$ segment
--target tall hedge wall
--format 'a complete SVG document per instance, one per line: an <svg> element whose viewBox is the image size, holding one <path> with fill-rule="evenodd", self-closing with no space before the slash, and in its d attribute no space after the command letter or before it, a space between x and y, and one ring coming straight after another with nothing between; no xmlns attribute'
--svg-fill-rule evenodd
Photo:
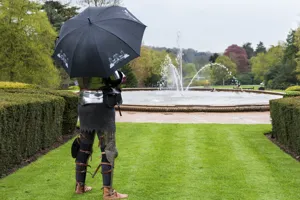
<svg viewBox="0 0 300 200"><path fill-rule="evenodd" d="M48 147L54 143L61 134L65 101L62 97L52 95L17 93L10 93L0 92L0 136L1 140L0 145L0 153L1 157L0 168L0 175L2 175L14 166L19 163L24 159L35 154L41 149Z"/></svg>
<svg viewBox="0 0 300 200"><path fill-rule="evenodd" d="M43 89L19 88L21 89L9 88L1 89L1 83L0 85L0 92L14 93L18 93L39 94L46 94L58 96L63 97L65 101L65 105L63 117L63 130L62 134L65 135L69 134L74 132L78 118L77 110L78 100L78 95L75 94L71 92L65 91L53 90Z"/></svg>
<svg viewBox="0 0 300 200"><path fill-rule="evenodd" d="M273 135L279 142L287 147L294 152L300 155L300 97L294 97L292 98L286 98L274 100L270 100L270 109L272 121L272 131Z"/></svg>
<svg viewBox="0 0 300 200"><path fill-rule="evenodd" d="M21 162L23 160L35 154L40 150L48 147L52 145L63 135L73 133L76 127L77 119L77 111L78 95L65 91L51 90L28 84L7 82L0 82L0 136L1 140L0 145L0 153L1 157L0 168L0 177L4 175L10 169Z"/></svg>

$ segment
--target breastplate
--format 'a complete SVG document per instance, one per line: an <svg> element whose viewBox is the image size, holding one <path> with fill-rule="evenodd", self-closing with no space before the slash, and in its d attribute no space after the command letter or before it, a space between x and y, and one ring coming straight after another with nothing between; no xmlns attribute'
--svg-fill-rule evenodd
<svg viewBox="0 0 300 200"><path fill-rule="evenodd" d="M103 103L103 93L101 89L102 87L106 85L103 83L103 79L99 77L93 77L87 78L81 77L83 78L77 78L78 84L80 88L79 103L82 105L99 103Z"/></svg>
<svg viewBox="0 0 300 200"><path fill-rule="evenodd" d="M97 91L93 90L94 91L90 90L82 90L81 92L80 90L79 102L81 105L92 104L103 103L103 92L101 90Z"/></svg>

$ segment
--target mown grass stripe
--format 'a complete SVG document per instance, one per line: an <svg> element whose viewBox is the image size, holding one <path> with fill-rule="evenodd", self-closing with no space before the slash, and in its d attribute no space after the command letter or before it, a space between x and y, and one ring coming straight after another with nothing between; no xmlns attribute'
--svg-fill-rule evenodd
<svg viewBox="0 0 300 200"><path fill-rule="evenodd" d="M119 154L116 163L114 186L120 192L128 193L131 199L157 199L202 199L217 200L221 199L240 200L261 200L265 199L280 200L300 200L300 195L298 191L300 187L300 164L282 151L267 139L263 134L271 130L271 125L220 125L210 124L206 125L170 124L142 124L118 123L117 143ZM20 200L43 199L47 200L58 199L64 200L71 199L101 199L102 194L101 187L102 178L100 173L93 179L88 174L87 183L95 188L82 196L74 194L75 176L74 170L75 166L70 154L71 141L65 145L49 153L30 165L5 178L0 180L0 187L1 199L10 200L16 199ZM99 163L99 152L95 141L93 160L91 163L93 172Z"/></svg>

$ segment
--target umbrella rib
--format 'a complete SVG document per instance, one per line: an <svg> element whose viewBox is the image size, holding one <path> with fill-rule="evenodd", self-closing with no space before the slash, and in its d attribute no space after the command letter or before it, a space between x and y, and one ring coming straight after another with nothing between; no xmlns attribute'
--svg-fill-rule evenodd
<svg viewBox="0 0 300 200"><path fill-rule="evenodd" d="M106 14L104 13L112 7L106 7L106 9L102 12L98 13L97 17L100 15Z"/></svg>
<svg viewBox="0 0 300 200"><path fill-rule="evenodd" d="M110 31L97 25L98 24L94 24L95 26L103 30L108 32L109 33L110 33L121 40L122 41L131 49L138 55L140 54L138 53L130 46L122 39L118 36Z"/></svg>
<svg viewBox="0 0 300 200"><path fill-rule="evenodd" d="M142 25L146 27L147 26L142 23L137 21L136 21L128 19L122 18L112 18L110 19L106 19L92 22L94 23L106 21L113 20L117 20L118 19L128 21L133 22L137 24Z"/></svg>
<svg viewBox="0 0 300 200"><path fill-rule="evenodd" d="M81 40L81 36L82 37L84 32L82 32L76 43L75 48L73 52L73 55L71 63L73 63L74 58L75 56L74 55L79 45L79 41ZM71 67L72 69L72 66ZM71 72L70 73L71 75Z"/></svg>
<svg viewBox="0 0 300 200"><path fill-rule="evenodd" d="M85 22L87 21L82 19L78 18L80 19L76 18L74 18L78 16L74 16L74 17L68 20L69 21L81 21Z"/></svg>
<svg viewBox="0 0 300 200"><path fill-rule="evenodd" d="M59 40L59 43L67 36L73 32L79 29L80 28L84 28L82 27L89 25L87 24L82 26L81 26L69 32L65 35Z"/></svg>
<svg viewBox="0 0 300 200"><path fill-rule="evenodd" d="M97 48L97 52L101 61L103 66L103 60L101 59L101 56L99 52L98 45L96 45L96 48ZM97 44L96 39L95 39L95 35L93 34L93 39L94 39L95 44ZM105 68L104 69L105 69ZM105 71L106 71L106 70Z"/></svg>

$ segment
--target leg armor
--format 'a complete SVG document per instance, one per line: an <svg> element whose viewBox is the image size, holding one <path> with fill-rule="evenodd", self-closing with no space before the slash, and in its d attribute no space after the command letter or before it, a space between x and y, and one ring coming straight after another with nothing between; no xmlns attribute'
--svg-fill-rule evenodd
<svg viewBox="0 0 300 200"><path fill-rule="evenodd" d="M102 166L102 170L101 170L103 181L103 198L104 200L119 199L123 199L128 197L128 195L119 193L113 189L112 184L113 186L113 182L114 162L115 159L118 155L118 153L115 142L115 132L110 132L112 133L106 132L98 133L99 143L102 155L102 159L101 162L93 176L96 174L100 166Z"/></svg>
<svg viewBox="0 0 300 200"><path fill-rule="evenodd" d="M88 164L87 163L88 159L91 155L92 153L92 149L95 133L96 132L83 132L80 134L80 138L73 142L74 143L78 142L79 144L79 148L76 156L76 192L79 193L84 192L86 176ZM81 191L77 191L78 190L83 190Z"/></svg>
<svg viewBox="0 0 300 200"><path fill-rule="evenodd" d="M117 156L118 156L118 152L115 143L115 133L113 132L102 132L98 133L99 142L99 146L101 150L102 157L101 164L102 168L103 184L105 186L112 186L112 178L114 165L114 161Z"/></svg>

